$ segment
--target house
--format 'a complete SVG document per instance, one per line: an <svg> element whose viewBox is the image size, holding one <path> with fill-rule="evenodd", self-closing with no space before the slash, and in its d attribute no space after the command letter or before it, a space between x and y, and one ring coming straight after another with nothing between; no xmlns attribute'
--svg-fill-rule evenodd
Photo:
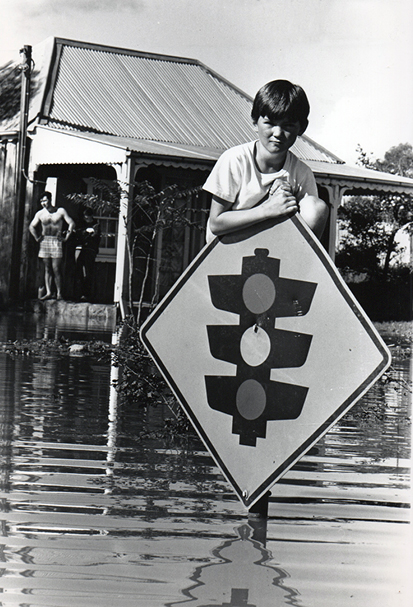
<svg viewBox="0 0 413 607"><path fill-rule="evenodd" d="M52 190L56 204L64 206L75 219L78 211L65 195L76 193L93 193L94 179L112 182L117 179L124 187L120 216L104 215L100 218L103 236L97 262L96 299L101 302L122 304L126 288L126 229L124 219L133 198L135 182L149 181L157 191L171 184L176 184L193 192L184 200L188 210L196 214L204 224L209 201L200 187L220 154L229 147L256 137L250 118L252 99L198 60L149 53L51 37L31 50L34 62L30 102L23 130L22 114L0 124L0 209L2 216L0 262L0 292L4 300L36 297L39 282L36 244L28 233L28 224L36 211L38 198L45 189ZM304 134L295 144L293 150L314 172L321 197L330 202L331 213L323 244L334 258L337 212L343 195L374 193L380 191L413 192L413 180L348 165ZM204 244L203 232L186 227L171 234L159 234L155 246L155 258L151 266L146 298L161 297ZM65 279L68 291L72 288L70 262L75 252L68 247ZM18 136L27 127L27 138Z"/></svg>

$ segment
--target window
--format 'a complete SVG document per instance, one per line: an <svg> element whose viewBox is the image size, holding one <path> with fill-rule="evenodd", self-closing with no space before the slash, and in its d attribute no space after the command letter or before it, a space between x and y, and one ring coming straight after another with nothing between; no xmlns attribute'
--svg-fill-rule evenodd
<svg viewBox="0 0 413 607"><path fill-rule="evenodd" d="M103 215L96 215L96 217L99 221L101 232L101 237L99 247L99 252L95 261L102 262L108 262L115 263L116 261L117 238L118 228L118 218L113 216ZM92 180L88 178L84 179L87 185L87 193L95 195L102 196L102 192L101 192L95 188ZM108 180L100 180L100 181L109 185L114 183Z"/></svg>
<svg viewBox="0 0 413 607"><path fill-rule="evenodd" d="M118 218L98 216L101 229L101 238L99 248L99 253L96 260L102 262L106 261L115 263L116 259L117 236L118 224Z"/></svg>

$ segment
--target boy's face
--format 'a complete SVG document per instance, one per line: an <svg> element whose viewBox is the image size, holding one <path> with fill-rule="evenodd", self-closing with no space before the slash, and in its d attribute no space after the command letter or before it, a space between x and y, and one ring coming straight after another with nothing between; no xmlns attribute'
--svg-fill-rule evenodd
<svg viewBox="0 0 413 607"><path fill-rule="evenodd" d="M298 136L304 132L304 131L299 121L292 121L287 118L273 121L267 117L260 116L258 120L254 125L256 129L260 142L267 151L272 154L277 154L286 153L292 146L295 142Z"/></svg>

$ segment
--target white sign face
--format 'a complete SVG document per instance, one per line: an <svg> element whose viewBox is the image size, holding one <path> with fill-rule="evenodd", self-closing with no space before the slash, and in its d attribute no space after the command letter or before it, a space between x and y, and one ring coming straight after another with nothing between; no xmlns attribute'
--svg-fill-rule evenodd
<svg viewBox="0 0 413 607"><path fill-rule="evenodd" d="M343 281L327 254L299 216L281 223L261 225L215 240L204 248L142 326L140 337L218 465L246 507L251 507L373 384L390 364L390 355L385 345Z"/></svg>

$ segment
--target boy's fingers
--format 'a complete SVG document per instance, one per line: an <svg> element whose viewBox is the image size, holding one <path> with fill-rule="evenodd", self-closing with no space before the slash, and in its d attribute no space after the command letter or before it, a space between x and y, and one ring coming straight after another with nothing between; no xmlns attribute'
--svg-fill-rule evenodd
<svg viewBox="0 0 413 607"><path fill-rule="evenodd" d="M289 200L286 206L291 210L298 211L298 206L295 200L291 201L292 200Z"/></svg>
<svg viewBox="0 0 413 607"><path fill-rule="evenodd" d="M285 181L277 180L276 181L272 183L270 190L270 191L274 191L280 188L284 188L288 185Z"/></svg>
<svg viewBox="0 0 413 607"><path fill-rule="evenodd" d="M276 182L274 183L273 183L270 189L270 194L274 193L276 191L280 188L282 184L280 182Z"/></svg>
<svg viewBox="0 0 413 607"><path fill-rule="evenodd" d="M291 189L288 184L280 184L280 185L270 189L269 194L270 196L283 193L291 195L292 194Z"/></svg>

